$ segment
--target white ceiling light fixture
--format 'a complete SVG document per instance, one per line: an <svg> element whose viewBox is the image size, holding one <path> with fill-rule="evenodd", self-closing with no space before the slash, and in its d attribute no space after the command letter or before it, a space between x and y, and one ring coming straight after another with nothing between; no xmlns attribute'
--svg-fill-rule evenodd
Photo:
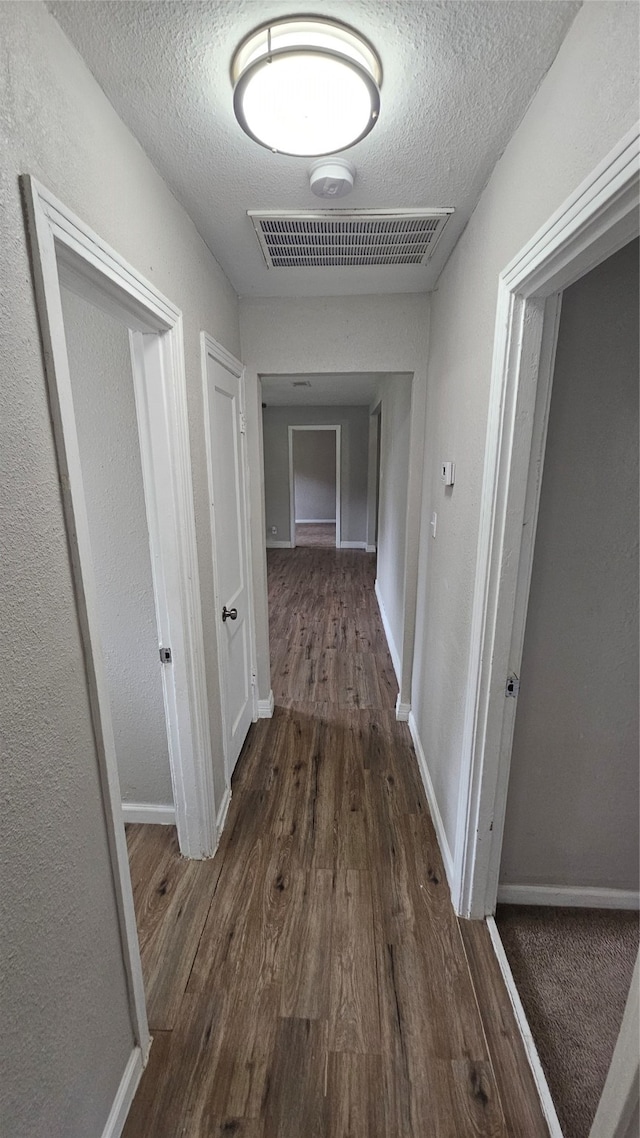
<svg viewBox="0 0 640 1138"><path fill-rule="evenodd" d="M354 30L336 21L314 16L277 19L256 29L240 44L233 57L231 71L234 88L234 110L241 127L253 140L275 152L294 156L319 157L345 150L365 137L377 122L380 109L381 61L371 45Z"/></svg>

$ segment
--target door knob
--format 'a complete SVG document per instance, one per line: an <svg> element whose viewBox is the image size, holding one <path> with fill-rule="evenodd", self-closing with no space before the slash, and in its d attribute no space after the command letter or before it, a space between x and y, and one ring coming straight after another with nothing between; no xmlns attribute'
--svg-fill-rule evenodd
<svg viewBox="0 0 640 1138"><path fill-rule="evenodd" d="M227 609L226 604L222 611L222 619L225 623L227 619L236 620L238 613L236 608Z"/></svg>

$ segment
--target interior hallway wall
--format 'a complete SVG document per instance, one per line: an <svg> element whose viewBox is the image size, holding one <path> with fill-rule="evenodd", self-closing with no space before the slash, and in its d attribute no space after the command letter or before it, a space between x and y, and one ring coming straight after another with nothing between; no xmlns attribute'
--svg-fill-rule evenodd
<svg viewBox="0 0 640 1138"><path fill-rule="evenodd" d="M407 503L409 472L409 446L411 419L411 378L406 376L384 378L380 383L379 394L382 407L381 424L376 586L379 601L384 614L388 640L396 674L401 672L401 651L403 631L404 591L407 521Z"/></svg>
<svg viewBox="0 0 640 1138"><path fill-rule="evenodd" d="M368 407L315 407L294 406L290 407L267 407L263 414L265 511L267 542L290 541L289 466L288 426L325 424L341 426L341 525L343 541L365 542L366 533L368 424ZM272 525L277 525L277 535L270 534ZM335 433L329 436L335 441Z"/></svg>
<svg viewBox="0 0 640 1138"><path fill-rule="evenodd" d="M440 839L453 857L461 832L458 828L459 806L468 779L469 755L463 753L463 733L484 454L493 350L498 279L500 272L638 119L638 7L633 3L591 3L581 7L555 60L497 166L433 293L428 374L428 394L415 661L412 700L415 723L433 784L434 814L441 818ZM453 490L446 490L439 478L439 463L448 459L456 462L456 482ZM432 538L429 522L434 511L438 514L436 539Z"/></svg>
<svg viewBox="0 0 640 1138"><path fill-rule="evenodd" d="M293 451L294 497L295 505L294 516L295 522L336 522L336 433L332 431L294 432L292 443Z"/></svg>
<svg viewBox="0 0 640 1138"><path fill-rule="evenodd" d="M4 898L0 953L3 1017L0 1093L1 1128L12 1138L84 1138L101 1135L133 1044L101 790L52 431L18 177L24 171L34 175L184 311L185 355L212 736L218 791L224 782L208 506L199 333L205 327L232 352L239 353L237 298L195 228L43 4L0 4L0 243L4 267L0 333L3 355L0 395L0 610L4 621L0 710L2 825L0 861Z"/></svg>
<svg viewBox="0 0 640 1138"><path fill-rule="evenodd" d="M409 700L414 638L418 556L418 524L422 486L427 353L429 330L430 297L422 293L387 296L350 296L307 298L243 298L240 302L242 357L246 368L247 432L251 481L252 541L254 553L253 580L257 627L257 674L259 699L269 698L269 653L265 554L258 556L258 550L264 549L265 507L262 478L264 466L259 375L346 374L350 372L413 373L411 427L409 444L410 462L407 510L412 522L406 534L407 587L404 600L402 645L403 699Z"/></svg>
<svg viewBox="0 0 640 1138"><path fill-rule="evenodd" d="M122 802L173 807L173 800L150 553L128 331L124 325L71 292L62 289L63 311L96 586L100 635L110 699Z"/></svg>
<svg viewBox="0 0 640 1138"><path fill-rule="evenodd" d="M638 669L638 539L640 506L638 490L638 428L639 327L638 242L634 241L564 292L563 296L511 765L500 879L502 883L601 887L637 891L639 886Z"/></svg>

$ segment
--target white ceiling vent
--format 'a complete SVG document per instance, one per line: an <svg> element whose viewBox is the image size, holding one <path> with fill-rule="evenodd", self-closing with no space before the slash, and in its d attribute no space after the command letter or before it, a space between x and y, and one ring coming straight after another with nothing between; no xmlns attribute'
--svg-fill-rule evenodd
<svg viewBox="0 0 640 1138"><path fill-rule="evenodd" d="M413 210L321 210L301 212L295 211L247 211L252 221L268 268L335 267L359 267L424 265L430 258L453 208Z"/></svg>

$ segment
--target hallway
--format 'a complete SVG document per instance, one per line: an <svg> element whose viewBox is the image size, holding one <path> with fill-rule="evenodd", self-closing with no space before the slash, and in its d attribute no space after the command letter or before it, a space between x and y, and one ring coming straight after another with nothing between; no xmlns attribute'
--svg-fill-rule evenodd
<svg viewBox="0 0 640 1138"><path fill-rule="evenodd" d="M214 861L189 863L179 857L173 828L128 827L130 855L153 1045L151 1057L125 1129L125 1138L209 1138L224 1134L257 1138L536 1138L546 1134L510 1010L481 925L464 925L464 938L485 1019L483 1024L458 923L455 919L407 725L395 720L396 683L373 591L375 557L362 553L306 548L269 552L269 568L274 718L254 723L238 765L228 820Z"/></svg>

